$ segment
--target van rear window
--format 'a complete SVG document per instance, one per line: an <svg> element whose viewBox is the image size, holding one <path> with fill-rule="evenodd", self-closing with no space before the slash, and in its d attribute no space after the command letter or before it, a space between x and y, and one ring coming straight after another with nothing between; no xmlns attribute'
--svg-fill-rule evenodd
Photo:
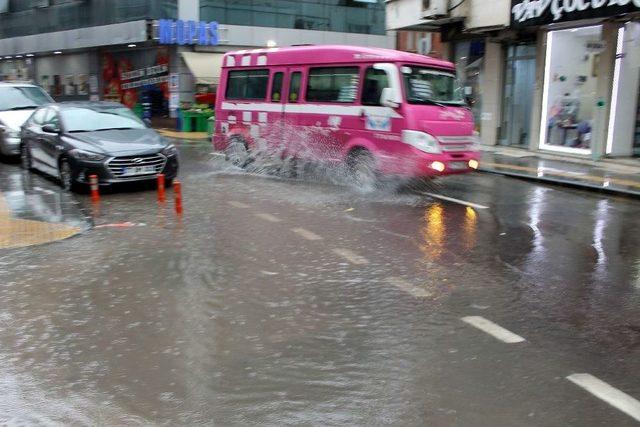
<svg viewBox="0 0 640 427"><path fill-rule="evenodd" d="M325 67L323 68L311 68L309 72L309 76L307 88L306 100L312 102L327 102L350 103L354 102L357 96L359 80L359 67Z"/></svg>
<svg viewBox="0 0 640 427"><path fill-rule="evenodd" d="M228 75L226 91L226 100L264 100L266 99L269 76L268 70L245 70L241 71L230 71Z"/></svg>

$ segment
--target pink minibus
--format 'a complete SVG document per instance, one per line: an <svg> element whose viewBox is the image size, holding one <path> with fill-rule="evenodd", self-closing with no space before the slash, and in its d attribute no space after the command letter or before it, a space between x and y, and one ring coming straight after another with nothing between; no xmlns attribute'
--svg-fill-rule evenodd
<svg viewBox="0 0 640 427"><path fill-rule="evenodd" d="M304 46L235 51L225 54L216 102L216 123L213 141L215 148L226 153L228 159L239 165L246 164L254 152L310 161L345 163L358 181L368 181L384 175L418 178L469 172L478 168L480 155L471 111L465 104L463 92L456 79L453 63L420 55L385 49L326 45L322 46Z"/></svg>

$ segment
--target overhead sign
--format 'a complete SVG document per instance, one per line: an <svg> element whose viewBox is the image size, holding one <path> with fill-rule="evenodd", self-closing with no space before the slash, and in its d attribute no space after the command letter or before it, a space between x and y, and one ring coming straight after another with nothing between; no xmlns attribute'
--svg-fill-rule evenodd
<svg viewBox="0 0 640 427"><path fill-rule="evenodd" d="M627 13L640 12L640 0L512 0L511 19L512 28L546 25L554 23L588 19L608 17Z"/></svg>
<svg viewBox="0 0 640 427"><path fill-rule="evenodd" d="M161 44L193 45L210 46L218 45L219 41L218 28L218 23L214 21L208 23L203 21L199 22L194 21L172 20L163 19L157 21L157 38Z"/></svg>
<svg viewBox="0 0 640 427"><path fill-rule="evenodd" d="M122 73L121 78L122 82L121 87L123 90L136 88L148 85L152 85L167 82L169 79L167 63L149 67Z"/></svg>

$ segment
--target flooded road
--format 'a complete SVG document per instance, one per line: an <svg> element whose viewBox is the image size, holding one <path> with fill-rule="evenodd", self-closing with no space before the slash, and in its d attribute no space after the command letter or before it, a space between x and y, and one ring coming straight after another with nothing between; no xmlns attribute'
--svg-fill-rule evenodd
<svg viewBox="0 0 640 427"><path fill-rule="evenodd" d="M634 425L634 405L625 413L578 384L583 378L570 375L587 373L640 400L640 202L482 174L444 179L423 193L386 191L365 195L344 186L247 174L230 167L205 144L181 146L184 216L177 218L171 202L159 206L154 190L117 191L104 195L99 206L91 206L87 195L42 198L63 216L42 215L52 221L73 223L84 231L68 240L0 252L0 424L157 425L377 425L488 426ZM17 165L1 164L0 191L12 193L14 215L20 215L20 193L36 187L59 195L57 184L33 174L25 187L7 187L25 179Z"/></svg>

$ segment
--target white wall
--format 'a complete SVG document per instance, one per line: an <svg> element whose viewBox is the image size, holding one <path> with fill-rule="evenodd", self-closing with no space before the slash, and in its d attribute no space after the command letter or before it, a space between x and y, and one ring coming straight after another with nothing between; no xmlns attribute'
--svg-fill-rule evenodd
<svg viewBox="0 0 640 427"><path fill-rule="evenodd" d="M424 21L421 19L422 9L422 0L394 0L386 3L386 28L389 30L396 30L416 25Z"/></svg>
<svg viewBox="0 0 640 427"><path fill-rule="evenodd" d="M511 0L491 0L490 2L486 0L471 0L467 14L467 20L465 23L466 28L470 29L487 27L506 26L510 25L511 7ZM453 0L457 2L458 0Z"/></svg>
<svg viewBox="0 0 640 427"><path fill-rule="evenodd" d="M611 156L631 156L633 152L633 144L636 121L638 94L640 87L640 23L631 22L626 25L623 47L624 58L619 59L620 73L617 100L617 104L610 118L613 122L612 142Z"/></svg>

